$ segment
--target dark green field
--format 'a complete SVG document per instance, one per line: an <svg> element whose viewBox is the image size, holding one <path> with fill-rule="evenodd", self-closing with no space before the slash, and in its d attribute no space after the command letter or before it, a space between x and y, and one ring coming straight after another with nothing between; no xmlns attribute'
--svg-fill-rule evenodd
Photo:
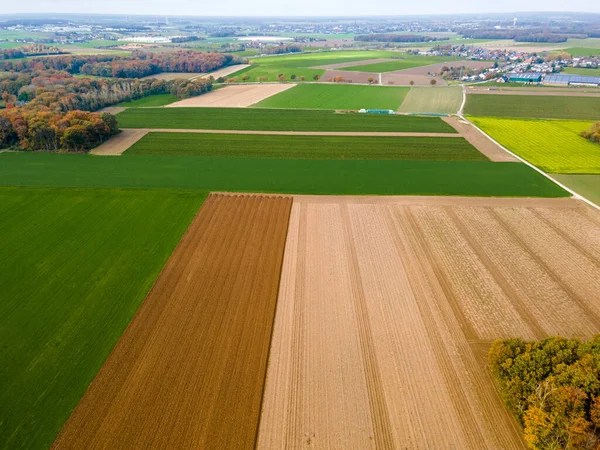
<svg viewBox="0 0 600 450"><path fill-rule="evenodd" d="M0 449L40 449L49 447L135 313L205 197L202 191L35 188L0 188L0 218L3 234L0 244L0 335L2 361L0 368ZM49 167L42 162L56 155L24 155L34 167ZM2 158L1 167L12 166L11 158ZM13 177L11 184L24 183ZM68 159L58 158L59 166ZM41 184L59 184L41 180Z"/></svg>
<svg viewBox="0 0 600 450"><path fill-rule="evenodd" d="M369 160L311 160L244 158L220 158L196 156L159 157L155 156L107 157L83 155L28 153L1 153L0 158L0 185L27 186L173 188L222 191L296 193L301 194L337 194L438 195L559 197L569 195L553 183L523 164L486 162Z"/></svg>
<svg viewBox="0 0 600 450"><path fill-rule="evenodd" d="M200 156L212 156L258 158L313 159L347 159L386 160L394 159L452 161L487 161L488 159L463 138L427 137L373 137L261 135L225 134L162 133L158 132L148 134L126 151L125 155Z"/></svg>
<svg viewBox="0 0 600 450"><path fill-rule="evenodd" d="M333 111L265 109L251 108L182 108L131 108L117 115L120 127L125 128L201 129L218 130L254 130L277 131L363 131L380 132L384 131L409 132L430 132L457 133L452 127L437 117L424 117L389 115L337 114Z"/></svg>
<svg viewBox="0 0 600 450"><path fill-rule="evenodd" d="M504 95L469 94L467 100L464 111L467 115L478 116L484 116L528 118L600 120L600 97L536 96Z"/></svg>

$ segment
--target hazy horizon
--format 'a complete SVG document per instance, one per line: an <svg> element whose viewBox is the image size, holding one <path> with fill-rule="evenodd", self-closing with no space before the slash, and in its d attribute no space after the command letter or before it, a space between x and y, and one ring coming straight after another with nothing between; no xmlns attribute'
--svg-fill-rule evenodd
<svg viewBox="0 0 600 450"><path fill-rule="evenodd" d="M287 17L302 16L307 17L330 16L338 17L351 16L397 16L420 15L465 14L522 13L540 12L591 13L600 13L600 2L596 0L584 0L577 2L577 6L564 9L564 1L548 0L540 4L539 8L532 7L532 4L517 0L509 0L502 2L483 1L479 2L468 0L451 2L440 0L432 0L424 4L414 2L406 6L390 0L373 0L367 3L355 0L350 0L343 3L328 3L317 0L306 0L302 2L278 2L274 0L261 0L251 3L241 0L232 0L228 2L204 4L188 0L110 0L92 3L70 0L33 0L24 4L17 2L5 4L1 14L33 14L38 13L61 14L107 14L191 16L251 17L272 16Z"/></svg>

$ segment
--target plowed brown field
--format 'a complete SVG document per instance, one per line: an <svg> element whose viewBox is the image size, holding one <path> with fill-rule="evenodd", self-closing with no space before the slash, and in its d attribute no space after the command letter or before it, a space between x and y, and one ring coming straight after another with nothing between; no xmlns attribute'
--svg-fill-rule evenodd
<svg viewBox="0 0 600 450"><path fill-rule="evenodd" d="M584 203L570 199L484 199L416 197L296 197L290 219L258 441L258 448L314 448L509 449L526 448L516 425L501 402L484 361L492 339L503 337L543 338L552 334L587 337L600 331L600 217Z"/></svg>
<svg viewBox="0 0 600 450"><path fill-rule="evenodd" d="M61 432L54 445L55 449L114 449L143 448L172 449L199 448L252 448L255 443L285 240L292 199L288 197L213 194L208 198L168 262L142 306Z"/></svg>

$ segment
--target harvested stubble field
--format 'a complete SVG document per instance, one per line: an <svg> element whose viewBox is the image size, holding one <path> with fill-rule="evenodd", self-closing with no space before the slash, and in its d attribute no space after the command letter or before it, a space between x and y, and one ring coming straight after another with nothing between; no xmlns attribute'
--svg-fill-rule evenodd
<svg viewBox="0 0 600 450"><path fill-rule="evenodd" d="M53 449L134 448L252 448L255 444L285 241L292 197L225 195L212 194L207 200L166 265L148 296L56 440Z"/></svg>
<svg viewBox="0 0 600 450"><path fill-rule="evenodd" d="M454 129L437 117L421 117L390 115L371 115L354 113L338 114L333 111L242 108L233 110L229 108L133 108L117 114L120 128L155 128L227 130L301 131L391 131L456 133Z"/></svg>
<svg viewBox="0 0 600 450"><path fill-rule="evenodd" d="M293 108L316 109L343 110L376 109L387 109L396 110L402 104L409 89L404 87L369 86L359 85L308 84L300 84L289 90L271 97L256 104L255 107L270 108Z"/></svg>
<svg viewBox="0 0 600 450"><path fill-rule="evenodd" d="M168 105L168 107L247 107L272 96L283 92L295 86L294 84L250 84L246 85L233 85L224 87L198 96L185 99Z"/></svg>
<svg viewBox="0 0 600 450"><path fill-rule="evenodd" d="M487 161L488 159L464 139L451 134L447 137L397 137L331 136L216 134L168 133L152 133L147 134L126 151L126 155L199 156L259 158L312 159L408 160L455 161Z"/></svg>
<svg viewBox="0 0 600 450"><path fill-rule="evenodd" d="M525 447L517 427L500 400L485 364L485 350L493 338L515 336L533 339L555 334L588 337L600 330L600 307L595 300L600 289L600 213L575 200L432 198L298 197L294 202L290 219L257 448L402 448L521 449Z"/></svg>
<svg viewBox="0 0 600 450"><path fill-rule="evenodd" d="M25 186L98 187L171 188L217 191L358 195L445 195L523 197L564 197L570 194L524 164L471 161L342 160L324 160L208 157L198 156L126 156L112 158L89 155L22 153L0 153L0 185Z"/></svg>
<svg viewBox="0 0 600 450"><path fill-rule="evenodd" d="M467 115L478 116L511 117L516 118L574 119L581 120L600 120L600 99L596 97L581 97L549 95L545 96L537 96L526 99L519 95L493 95L469 94L467 100L464 111Z"/></svg>
<svg viewBox="0 0 600 450"><path fill-rule="evenodd" d="M132 318L206 196L199 191L32 188L0 188L0 220L4 234L0 242L0 338L2 345L0 371L0 449L33 449L49 447Z"/></svg>
<svg viewBox="0 0 600 450"><path fill-rule="evenodd" d="M495 118L473 117L472 122L501 144L522 158L548 172L555 173L563 173L596 174L600 173L600 145L591 142L579 135L581 131L587 130L594 122L558 120L522 120L503 118Z"/></svg>

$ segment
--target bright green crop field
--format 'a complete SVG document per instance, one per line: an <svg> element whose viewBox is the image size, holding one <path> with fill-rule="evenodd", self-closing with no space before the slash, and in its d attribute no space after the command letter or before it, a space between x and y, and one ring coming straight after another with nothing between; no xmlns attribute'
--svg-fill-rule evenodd
<svg viewBox="0 0 600 450"><path fill-rule="evenodd" d="M580 132L590 127L593 122L580 121L524 120L476 117L470 119L479 127L502 145L543 170L553 173L600 173L600 145L592 143L579 135Z"/></svg>
<svg viewBox="0 0 600 450"><path fill-rule="evenodd" d="M367 72L378 73L395 71L436 64L448 62L450 66L452 61L456 61L457 59L453 57L443 56L444 57L429 56L403 55L402 57L393 61L384 62L346 67L338 70Z"/></svg>
<svg viewBox="0 0 600 450"><path fill-rule="evenodd" d="M296 159L327 159L395 160L468 161L487 161L487 158L463 138L451 137L368 137L284 135L205 134L181 133L159 133L148 134L126 151L124 155L199 156Z"/></svg>
<svg viewBox="0 0 600 450"><path fill-rule="evenodd" d="M319 69L314 67L326 65L383 58L388 58L394 55L398 55L401 53L389 51L331 51L329 52L319 52L296 54L281 56L272 56L255 58L251 60L252 66L234 74L239 77L246 75L250 77L248 81L258 81L258 77L266 77L266 81L278 81L278 75L283 75L288 81L292 80L292 75L296 75L297 81L304 77L306 81L312 81L315 75L321 76L325 73L325 69Z"/></svg>
<svg viewBox="0 0 600 450"><path fill-rule="evenodd" d="M3 234L0 244L0 334L2 361L0 373L0 449L48 448L95 376L138 308L203 201L206 194L200 191L34 188L0 188L0 218ZM35 168L37 155L31 154L30 161ZM23 184L14 178L12 184Z"/></svg>
<svg viewBox="0 0 600 450"><path fill-rule="evenodd" d="M397 110L402 103L410 88L402 87L372 86L356 85L307 84L301 84L263 100L252 106L267 108L295 108L341 110L378 109L386 109Z"/></svg>
<svg viewBox="0 0 600 450"><path fill-rule="evenodd" d="M566 119L588 120L600 120L600 97L592 97L546 96L534 96L526 97L518 95L504 95L468 94L464 112L469 115L476 116L484 116L528 118Z"/></svg>
<svg viewBox="0 0 600 450"><path fill-rule="evenodd" d="M400 112L418 113L456 114L462 103L462 88L457 86L455 87L412 87L399 109Z"/></svg>
<svg viewBox="0 0 600 450"><path fill-rule="evenodd" d="M201 156L126 156L116 157L22 152L24 153L0 153L0 185L29 186L166 188L197 189L208 191L260 192L347 195L437 195L559 197L568 195L565 191L524 164L480 161L413 161L391 160L315 160L205 157Z"/></svg>
<svg viewBox="0 0 600 450"><path fill-rule="evenodd" d="M380 132L384 131L409 132L426 132L457 133L452 127L437 117L418 117L394 115L346 114L337 114L333 111L265 109L260 108L186 108L131 108L117 115L119 126L123 128L201 129L218 130L253 130L276 131L365 131Z"/></svg>
<svg viewBox="0 0 600 450"><path fill-rule="evenodd" d="M115 106L122 107L132 108L139 107L157 107L167 105L176 102L180 100L177 96L170 94L158 94L145 97L127 102L123 102Z"/></svg>

